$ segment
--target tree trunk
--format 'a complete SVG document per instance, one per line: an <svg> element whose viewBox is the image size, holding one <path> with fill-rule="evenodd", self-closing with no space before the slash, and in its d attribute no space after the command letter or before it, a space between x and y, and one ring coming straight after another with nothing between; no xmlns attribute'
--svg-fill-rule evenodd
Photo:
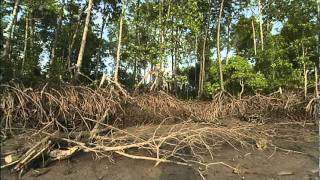
<svg viewBox="0 0 320 180"><path fill-rule="evenodd" d="M218 23L217 28L217 57L219 65L220 82L220 87L223 92L224 90L224 83L223 79L222 64L220 48L220 29L221 21L223 10L224 0L222 0L220 8Z"/></svg>
<svg viewBox="0 0 320 180"><path fill-rule="evenodd" d="M25 63L27 56L28 41L29 25L29 17L30 13L28 11L25 21L26 21L25 26L25 31L24 46L24 53L21 66L21 75L25 74L24 73L24 69Z"/></svg>
<svg viewBox="0 0 320 180"><path fill-rule="evenodd" d="M195 51L196 61L197 62L198 58L198 37L196 34L195 39ZM195 70L194 74L195 78L194 76L195 87L196 87L197 77L197 65L196 64L198 63L196 63L195 62L195 68L194 66Z"/></svg>
<svg viewBox="0 0 320 180"><path fill-rule="evenodd" d="M305 59L305 52L303 44L302 46L302 58L304 62L303 63L304 80L304 96L306 99L307 95L307 89L308 79L307 74L308 72L306 68L306 63L304 57Z"/></svg>
<svg viewBox="0 0 320 180"><path fill-rule="evenodd" d="M164 20L163 15L163 0L160 0L160 5L161 3L159 13L159 23L160 27L159 29L160 35L159 39L160 37L160 69L161 71L163 67L164 57L164 31L163 18Z"/></svg>
<svg viewBox="0 0 320 180"><path fill-rule="evenodd" d="M205 35L203 44L202 55L202 59L200 64L199 81L198 97L201 97L203 94L203 90L205 74L205 62L206 58L205 54L206 48L206 43L208 34L209 24L208 25L208 26L205 31Z"/></svg>
<svg viewBox="0 0 320 180"><path fill-rule="evenodd" d="M34 39L33 41L34 35L35 23L33 19L33 10L34 9L30 8L29 24L29 50L28 54L29 52L29 56L28 58L34 59L35 58L34 55L34 49L33 51L34 43ZM33 0L29 0L29 4L32 4L33 2Z"/></svg>
<svg viewBox="0 0 320 180"><path fill-rule="evenodd" d="M244 91L244 86L245 88L243 80L240 80L239 83L241 87L241 90L239 94L239 99L241 100L242 99L242 95Z"/></svg>
<svg viewBox="0 0 320 180"><path fill-rule="evenodd" d="M122 6L122 11L120 17L119 28L118 43L116 57L116 61L114 73L114 82L118 83L118 73L120 65L121 46L122 35L123 21L125 15L126 1L123 1Z"/></svg>
<svg viewBox="0 0 320 180"><path fill-rule="evenodd" d="M317 45L318 43L317 48L318 58L318 62L316 62L316 65L317 73L320 69L319 70L320 66L320 28L318 28L318 32L317 41L318 42ZM317 9L318 19L317 17L318 21L318 27L320 27L320 0L317 0ZM318 91L317 94L318 96Z"/></svg>
<svg viewBox="0 0 320 180"><path fill-rule="evenodd" d="M230 39L230 35L231 23L230 16L228 19L228 25L227 30L228 28L227 33L227 40L228 38L227 42L228 44L227 45L226 60L226 64L230 63L229 62L229 54L231 46L230 48L231 45L230 42L231 44Z"/></svg>
<svg viewBox="0 0 320 180"><path fill-rule="evenodd" d="M253 40L254 48L254 54L256 57L257 53L256 38L255 29L254 22L253 18L251 23L252 25Z"/></svg>
<svg viewBox="0 0 320 180"><path fill-rule="evenodd" d="M316 65L315 67L315 94L316 98L319 98L319 94L318 83L318 73L317 69L318 69Z"/></svg>
<svg viewBox="0 0 320 180"><path fill-rule="evenodd" d="M93 5L93 0L87 0L89 1L88 4L86 19L85 21L85 25L82 38L80 49L78 57L76 66L76 70L75 79L78 79L81 69L83 58L85 48L86 44L87 36L89 30L90 20L91 12Z"/></svg>
<svg viewBox="0 0 320 180"><path fill-rule="evenodd" d="M306 99L307 95L307 89L308 79L307 75L308 71L306 70L306 66L304 62L303 66L304 74L304 96Z"/></svg>
<svg viewBox="0 0 320 180"><path fill-rule="evenodd" d="M56 49L59 36L61 27L62 25L62 20L64 12L63 7L63 5L60 10L59 15L57 21L56 29L55 30L55 34L54 41L52 46L51 55L51 59L50 63L51 65L54 64L56 57Z"/></svg>
<svg viewBox="0 0 320 180"><path fill-rule="evenodd" d="M174 42L175 42L174 31L174 19L173 14L171 19L173 23L172 22L171 31L171 63L172 79L175 79L175 64L174 66L175 62L176 46Z"/></svg>
<svg viewBox="0 0 320 180"><path fill-rule="evenodd" d="M73 58L72 59L71 55L72 57L73 47L75 43L78 32L79 27L81 23L80 24L80 20L76 25L75 31L74 32L72 36L71 42L68 47L67 63L68 68L70 73L71 73L71 62Z"/></svg>
<svg viewBox="0 0 320 180"><path fill-rule="evenodd" d="M11 39L13 35L14 31L14 28L16 24L17 20L17 16L19 8L20 0L15 0L14 8L13 10L12 17L13 17L11 22L10 22L5 30L6 31L8 32L8 37L6 39L6 43L4 51L4 55L3 55L5 60L10 61L11 61L10 57L11 49Z"/></svg>
<svg viewBox="0 0 320 180"><path fill-rule="evenodd" d="M0 56L2 59L2 55L4 54L4 47L5 43L4 38L4 25L2 21L0 23L0 48L1 56ZM2 11L0 11L0 17L3 17L4 16L4 12ZM4 6L2 5L4 4L3 1L2 2L1 0L0 5Z"/></svg>
<svg viewBox="0 0 320 180"><path fill-rule="evenodd" d="M177 79L178 65L180 61L179 43L179 40L180 36L179 38L180 30L178 26L175 31L175 45L174 49L175 49L174 53L174 57L173 70L174 77L173 82L174 80L173 86L173 90L176 96L177 94L178 88Z"/></svg>
<svg viewBox="0 0 320 180"><path fill-rule="evenodd" d="M133 78L133 83L134 87L136 85L137 77L137 71L138 57L135 57L134 59L134 63ZM139 31L140 29L138 24L137 22L135 28L136 34L138 47L140 47L140 35ZM140 15L140 0L138 0L137 3L137 11L136 18L141 18L139 17ZM138 50L138 54L140 55L140 50Z"/></svg>
<svg viewBox="0 0 320 180"><path fill-rule="evenodd" d="M263 17L262 12L261 0L258 0L258 4L259 16L259 23L260 33L261 49L264 50L264 42L263 27L263 22L262 15Z"/></svg>

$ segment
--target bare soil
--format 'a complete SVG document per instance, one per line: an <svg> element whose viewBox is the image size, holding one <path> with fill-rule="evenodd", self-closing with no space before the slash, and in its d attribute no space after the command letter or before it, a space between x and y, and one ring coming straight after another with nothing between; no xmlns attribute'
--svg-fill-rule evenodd
<svg viewBox="0 0 320 180"><path fill-rule="evenodd" d="M245 148L237 147L237 149L226 145L219 149L217 149L213 155L213 160L209 155L205 161L210 162L223 162L229 165L237 168L240 172L235 172L231 169L222 165L212 165L206 170L199 170L206 179L232 180L237 179L260 180L314 180L319 179L319 143L318 134L312 125L302 127L299 125L280 125L281 136L273 137L272 142L273 146L268 146L268 149L260 150L254 147L250 148ZM50 163L46 168L38 169L32 169L22 176L21 179L30 179L53 180L57 179L76 180L88 179L105 180L145 180L149 179L162 180L192 180L203 179L196 169L180 165L163 163L156 166L154 162L143 160L136 160L116 155L106 158L97 159L94 153L81 153L67 160ZM1 169L1 180L8 180L18 179L18 175L10 172L10 169ZM237 122L227 123L229 125Z"/></svg>

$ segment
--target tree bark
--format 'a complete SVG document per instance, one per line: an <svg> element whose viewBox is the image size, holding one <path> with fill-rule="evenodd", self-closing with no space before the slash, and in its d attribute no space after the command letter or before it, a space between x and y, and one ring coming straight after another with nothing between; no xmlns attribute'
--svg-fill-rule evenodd
<svg viewBox="0 0 320 180"><path fill-rule="evenodd" d="M227 45L226 60L226 64L230 63L229 62L229 55L231 43L230 45L231 41L230 43L230 35L231 23L230 16L228 19L228 25L227 30L228 28L227 33L227 40L228 38L227 42L228 44Z"/></svg>
<svg viewBox="0 0 320 180"><path fill-rule="evenodd" d="M198 60L198 56L199 58L198 53L198 37L196 34L195 39L195 50L196 62L199 61L201 60ZM195 75L194 79L195 85L196 88L197 76L197 67L195 62L195 68L194 66L195 70L194 75Z"/></svg>
<svg viewBox="0 0 320 180"><path fill-rule="evenodd" d="M307 95L307 88L308 80L306 66L304 62L303 66L304 74L304 96L306 99Z"/></svg>
<svg viewBox="0 0 320 180"><path fill-rule="evenodd" d="M320 28L318 28L318 32L317 41L318 42L317 45L318 43L317 48L318 58L318 62L316 62L316 66L318 73L320 70ZM320 0L317 0L317 12L318 16L317 14L318 18L317 16L318 23L318 27L320 27Z"/></svg>
<svg viewBox="0 0 320 180"><path fill-rule="evenodd" d="M217 57L219 65L220 84L220 87L223 92L224 90L224 83L223 79L222 64L220 48L220 29L222 14L223 12L224 0L222 0L219 13L219 16L217 28Z"/></svg>
<svg viewBox="0 0 320 180"><path fill-rule="evenodd" d="M318 69L315 65L315 94L316 98L319 98L319 94L318 83L318 73L317 69Z"/></svg>
<svg viewBox="0 0 320 180"><path fill-rule="evenodd" d="M80 22L78 22L76 26L75 31L73 34L71 41L71 42L68 47L68 51L67 62L68 69L70 70L71 66L71 61L72 57L71 59L73 47L77 36L79 25L80 27Z"/></svg>
<svg viewBox="0 0 320 180"><path fill-rule="evenodd" d="M160 71L163 67L164 59L164 31L163 18L164 20L163 15L163 0L160 0L160 5L161 3L160 7L159 16L159 21L160 29L159 27L160 35Z"/></svg>
<svg viewBox="0 0 320 180"><path fill-rule="evenodd" d="M116 57L116 61L114 73L114 82L118 83L118 73L120 65L121 48L122 32L123 24L123 20L125 15L126 1L123 1L122 6L122 10L120 18L119 27L118 43Z"/></svg>
<svg viewBox="0 0 320 180"><path fill-rule="evenodd" d="M263 28L262 9L261 0L258 0L258 4L259 16L259 22L260 34L261 48L263 52L264 49L264 41Z"/></svg>
<svg viewBox="0 0 320 180"><path fill-rule="evenodd" d="M171 19L173 23L172 22L171 31L171 63L172 79L175 79L176 74L175 73L175 61L176 47L174 33L174 19L173 14Z"/></svg>
<svg viewBox="0 0 320 180"><path fill-rule="evenodd" d="M176 27L175 33L175 37L174 58L175 56L173 63L173 71L174 77L173 82L174 80L173 86L173 90L176 96L177 94L177 89L178 91L177 83L177 79L178 65L180 61L179 43L179 36L180 32L179 27Z"/></svg>
<svg viewBox="0 0 320 180"><path fill-rule="evenodd" d="M199 81L198 97L201 97L203 94L203 90L205 74L205 65L206 55L205 57L206 46L207 36L208 36L209 22L205 31L205 35L203 44L202 53L202 59L200 64Z"/></svg>
<svg viewBox="0 0 320 180"><path fill-rule="evenodd" d="M256 57L257 53L256 38L255 29L254 22L253 18L251 23L252 27L253 38L254 50L254 54Z"/></svg>
<svg viewBox="0 0 320 180"><path fill-rule="evenodd" d="M239 99L241 100L242 99L242 95L244 91L244 87L245 87L243 80L240 80L239 83L241 87L241 90L239 94Z"/></svg>
<svg viewBox="0 0 320 180"><path fill-rule="evenodd" d="M5 30L6 32L7 30L8 36L6 40L6 43L4 51L4 56L3 54L4 59L10 62L11 61L10 57L11 49L11 39L13 35L14 31L14 28L16 24L17 20L17 16L19 8L20 0L15 0L14 8L13 11L12 16L13 18L11 22L10 22Z"/></svg>
<svg viewBox="0 0 320 180"><path fill-rule="evenodd" d="M29 24L29 56L28 58L34 59L35 58L34 55L34 49L33 51L34 43L34 35L35 23L33 19L33 8L30 8ZM29 4L32 4L33 2L33 0L29 0Z"/></svg>
<svg viewBox="0 0 320 180"><path fill-rule="evenodd" d="M93 5L93 0L87 0L89 1L88 4L86 19L85 21L85 25L82 38L80 49L77 61L76 67L76 71L75 78L78 79L81 69L83 58L85 48L86 44L87 36L89 30L90 20L91 12Z"/></svg>
<svg viewBox="0 0 320 180"><path fill-rule="evenodd" d="M22 62L21 67L21 75L23 75L24 71L25 62L27 57L28 40L29 36L28 38L29 28L29 17L30 13L28 11L28 13L25 20L26 21L25 26L25 31L24 46L24 50Z"/></svg>
<svg viewBox="0 0 320 180"><path fill-rule="evenodd" d="M307 74L308 72L306 68L306 63L304 57L305 59L305 52L303 44L302 46L302 58L304 62L303 63L304 80L304 96L306 99L307 95L307 90L308 78Z"/></svg>

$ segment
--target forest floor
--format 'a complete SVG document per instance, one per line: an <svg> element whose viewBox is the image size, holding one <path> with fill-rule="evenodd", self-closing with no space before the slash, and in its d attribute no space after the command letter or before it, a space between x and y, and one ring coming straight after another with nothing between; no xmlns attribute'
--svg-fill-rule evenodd
<svg viewBox="0 0 320 180"><path fill-rule="evenodd" d="M221 165L210 166L206 171L201 173L204 178L209 180L212 179L226 180L241 179L255 180L259 179L274 180L314 180L319 179L319 137L315 127L312 123L307 124L303 127L298 124L271 124L262 125L266 128L277 126L280 135L271 139L275 146L260 150L253 148L232 147L225 145L214 151L213 160L209 155L205 161L209 162L222 162L237 168L238 172ZM98 158L92 153L80 153L66 160L52 162L47 167L38 169L32 169L25 174L21 179L35 179L52 180L56 179L77 180L85 179L108 180L145 180L149 179L162 180L193 180L202 179L201 175L194 168L168 163L160 163L157 167L153 161L142 160L138 160L116 155L112 156L112 160L109 158ZM6 168L1 170L1 179L4 180L18 179L18 174L9 172L11 170ZM221 121L226 126L230 127L243 122L236 119ZM129 151L137 151L135 148Z"/></svg>

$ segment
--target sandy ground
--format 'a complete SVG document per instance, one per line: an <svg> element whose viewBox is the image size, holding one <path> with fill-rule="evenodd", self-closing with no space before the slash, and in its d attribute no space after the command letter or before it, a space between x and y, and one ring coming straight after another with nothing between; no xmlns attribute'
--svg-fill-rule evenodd
<svg viewBox="0 0 320 180"><path fill-rule="evenodd" d="M208 170L202 173L207 180L232 180L236 179L257 180L314 180L319 179L319 144L318 133L311 128L303 128L285 128L287 134L290 138L283 139L279 138L273 139L273 143L282 148L297 151L297 152L288 152L270 147L265 150L258 150L255 148L240 148L237 150L229 146L225 146L215 151L212 159L208 156L206 162L224 162L240 170L240 172L234 172L230 168L220 165L211 166ZM31 169L20 179L57 180L147 180L151 179L158 180L202 180L198 171L192 168L184 166L172 164L161 164L155 167L153 162L142 160L135 160L115 155L111 161L107 158L96 159L95 154L80 154L67 160L52 163L47 167L43 169ZM18 179L18 175L10 172L10 169L1 169L1 180L9 180ZM302 151L303 154L297 153Z"/></svg>
<svg viewBox="0 0 320 180"><path fill-rule="evenodd" d="M66 180L78 180L83 179L87 180L91 179L100 180L146 180L150 179L159 180L200 180L201 178L198 173L193 168L170 164L161 164L155 168L153 162L141 160L134 160L123 157L114 157L115 162L111 163L108 158L95 160L93 154L86 154L75 157L70 160L55 162L45 169L35 170L31 170L22 177L22 179L55 180L55 179ZM258 179L273 180L291 180L295 179L299 180L320 179L317 175L318 159L314 156L291 153L278 152L244 151L239 152L233 149L225 149L219 151L214 157L216 161L222 161L236 167L240 168L242 172L240 175L233 172L229 168L219 165L210 167L207 172L204 172L206 179L219 179L224 180L243 179L254 180ZM1 171L1 180L19 179L16 174L11 174L8 169ZM37 177L37 171L48 172Z"/></svg>

